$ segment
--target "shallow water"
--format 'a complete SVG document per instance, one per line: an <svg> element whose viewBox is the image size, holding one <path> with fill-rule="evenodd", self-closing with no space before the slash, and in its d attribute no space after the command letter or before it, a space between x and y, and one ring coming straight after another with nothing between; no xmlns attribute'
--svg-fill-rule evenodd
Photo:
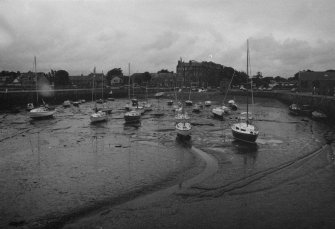
<svg viewBox="0 0 335 229"><path fill-rule="evenodd" d="M260 129L260 135L255 146L246 145L233 140L229 126L236 121L235 116L247 107L242 96L235 99L241 108L236 113L226 117L224 121L213 119L211 113L213 107L205 108L198 114L191 113L191 108L186 108L189 112L193 126L192 140L186 143L177 141L174 129L174 114L171 107L166 105L166 100L161 100L159 106L165 113L164 117L154 118L148 113L143 116L141 124L136 126L124 125L122 109L127 100L121 99L108 104L114 109L108 122L91 125L89 121L89 116L93 104L86 103L76 107L66 108L58 107L54 119L34 121L30 121L25 111L15 114L2 114L0 141L1 150L0 157L0 205L1 219L0 226L4 227L10 224L43 224L80 210L104 206L126 193L133 193L122 200L132 199L147 187L154 190L158 188L166 182L180 179L180 173L195 165L196 158L190 151L191 145L210 154L218 160L219 172L200 184L193 184L199 189L215 190L206 194L214 196L221 192L223 183L230 182L272 168L279 168L284 164L315 151L325 144L323 134L331 130L330 126L306 118L290 116L285 105L277 101L257 98L253 112L256 119L253 123ZM152 100L153 104L157 106L157 100ZM213 104L220 104L220 101L213 101Z"/></svg>

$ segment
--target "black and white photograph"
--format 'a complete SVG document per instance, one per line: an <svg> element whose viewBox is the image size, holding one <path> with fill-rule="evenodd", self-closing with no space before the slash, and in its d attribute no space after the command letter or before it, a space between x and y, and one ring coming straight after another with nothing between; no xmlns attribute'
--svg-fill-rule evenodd
<svg viewBox="0 0 335 229"><path fill-rule="evenodd" d="M91 0L0 0L0 228L17 229L248 229L335 229L335 2L330 0Z"/></svg>

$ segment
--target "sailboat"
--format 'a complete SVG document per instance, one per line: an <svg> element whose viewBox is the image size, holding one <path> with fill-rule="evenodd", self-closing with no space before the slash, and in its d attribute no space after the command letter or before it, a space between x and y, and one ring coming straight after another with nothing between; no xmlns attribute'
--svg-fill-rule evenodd
<svg viewBox="0 0 335 229"><path fill-rule="evenodd" d="M249 143L254 143L256 140L259 134L259 132L255 126L249 123L249 119L248 98L249 95L247 95L247 106L246 121L233 124L231 127L233 136L236 140L238 140ZM249 54L249 44L247 39L247 74L249 77L249 61L250 63ZM252 80L251 82L251 94L252 92Z"/></svg>
<svg viewBox="0 0 335 229"><path fill-rule="evenodd" d="M152 104L148 102L148 89L146 84L146 99L143 103L142 101L142 107L143 105L144 112L152 111Z"/></svg>
<svg viewBox="0 0 335 229"><path fill-rule="evenodd" d="M34 107L33 103L28 103L26 107L26 110L29 111L33 109L34 109Z"/></svg>
<svg viewBox="0 0 335 229"><path fill-rule="evenodd" d="M235 70L233 74L233 75L226 91L225 97L224 97L223 101L223 105L220 107L214 107L216 108L212 109L212 113L214 116L215 117L222 119L224 119L224 115L230 114L231 110L237 110L237 106L234 100L229 100L228 102L228 106L224 106L225 102L229 89L235 74Z"/></svg>
<svg viewBox="0 0 335 229"><path fill-rule="evenodd" d="M181 111L181 104L182 103L178 102L178 98L176 88L174 87L175 102L175 105L173 105L173 111L177 112L180 111Z"/></svg>
<svg viewBox="0 0 335 229"><path fill-rule="evenodd" d="M171 106L172 104L173 106L173 100L168 100L167 103L167 105Z"/></svg>
<svg viewBox="0 0 335 229"><path fill-rule="evenodd" d="M107 121L108 120L108 116L107 116L106 112L102 111L103 110L98 110L97 106L97 102L95 100L95 104L94 113L90 115L91 124L92 123ZM92 98L92 102L94 101L93 98L95 96L93 96L95 85L95 67L94 69L93 81Z"/></svg>
<svg viewBox="0 0 335 229"><path fill-rule="evenodd" d="M159 101L160 97L161 97L166 93L162 92L159 92L155 94L155 96L157 99L157 106L151 114L151 116L158 117L164 116L165 114L163 110L161 108L159 104L160 104Z"/></svg>
<svg viewBox="0 0 335 229"><path fill-rule="evenodd" d="M128 104L129 105L128 107L129 111L124 114L124 118L126 123L135 123L140 122L141 117L141 113L137 110L136 109L132 109L133 107ZM128 68L129 72L128 91L129 103L130 101L130 64L129 62ZM137 105L138 107L138 102Z"/></svg>
<svg viewBox="0 0 335 229"><path fill-rule="evenodd" d="M49 107L45 105L34 109L31 109L29 113L29 116L34 119L44 118L48 118L53 116L55 112L55 110L52 110L48 108ZM36 57L34 57L34 70L36 81L36 87L37 101L37 105L38 103L38 77L36 71L37 66L36 61Z"/></svg>
<svg viewBox="0 0 335 229"><path fill-rule="evenodd" d="M230 109L226 106L222 105L223 106L213 108L212 111L212 113L215 118L224 119L224 116L229 114L230 113Z"/></svg>
<svg viewBox="0 0 335 229"><path fill-rule="evenodd" d="M104 75L102 71L102 89L101 100L103 104L103 108L100 110L106 113L107 114L111 114L112 112L112 108L108 107L107 107L106 103L103 102L107 102L104 99Z"/></svg>
<svg viewBox="0 0 335 229"><path fill-rule="evenodd" d="M235 101L235 100L231 99L233 100L229 100L228 103L228 105L231 110L235 111L239 108L238 107Z"/></svg>
<svg viewBox="0 0 335 229"><path fill-rule="evenodd" d="M201 105L199 104L195 104L193 107L192 111L195 113L199 113L201 108Z"/></svg>
<svg viewBox="0 0 335 229"><path fill-rule="evenodd" d="M189 117L182 107L181 111L176 114L175 118L177 122L176 121L175 128L178 137L186 137L190 138L191 134L192 126L187 120L189 119Z"/></svg>
<svg viewBox="0 0 335 229"><path fill-rule="evenodd" d="M204 101L206 102L204 103L206 107L212 106L211 105L211 101L210 100L206 100L208 101Z"/></svg>
<svg viewBox="0 0 335 229"><path fill-rule="evenodd" d="M185 105L188 106L192 106L193 104L192 100L191 99L191 88L190 86L189 96L188 100L185 101Z"/></svg>

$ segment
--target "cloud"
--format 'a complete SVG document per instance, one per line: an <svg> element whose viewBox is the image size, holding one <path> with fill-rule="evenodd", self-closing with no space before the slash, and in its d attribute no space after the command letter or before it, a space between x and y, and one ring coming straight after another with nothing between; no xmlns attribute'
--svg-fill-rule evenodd
<svg viewBox="0 0 335 229"><path fill-rule="evenodd" d="M332 55L334 51L335 28L332 24L335 4L330 0L326 0L316 3L312 0L283 1L251 0L247 1L219 0L206 1L194 0L177 1L149 0L94 0L90 1L64 0L18 0L14 1L4 0L0 2L0 70L15 70L24 71L31 70L33 57L37 55L39 71L47 71L51 69L65 69L71 74L89 73L95 66L106 71L119 66L126 72L128 63L132 63L132 71L148 71L153 72L163 69L174 70L180 57L187 61L192 59L200 61L209 60L208 55L213 54L212 61L239 69L245 69L246 39L250 39L253 72L261 71L265 75L276 75L289 76L302 69L326 69L333 68L334 59Z"/></svg>

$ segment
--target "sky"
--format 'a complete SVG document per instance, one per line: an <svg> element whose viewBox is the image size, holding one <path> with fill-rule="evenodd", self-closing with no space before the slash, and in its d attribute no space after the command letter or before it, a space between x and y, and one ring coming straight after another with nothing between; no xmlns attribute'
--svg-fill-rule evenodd
<svg viewBox="0 0 335 229"><path fill-rule="evenodd" d="M66 70L71 75L90 74L96 66L97 72L107 72L114 68L121 68L124 74L149 71L153 73L163 69L176 72L177 60L211 61L241 71L246 71L246 41L249 40L251 74L261 73L265 76L281 76L287 78L302 70L324 71L335 68L335 0L329 0L130 0L0 0L0 70L28 72L33 69L34 55L37 59L37 71Z"/></svg>

